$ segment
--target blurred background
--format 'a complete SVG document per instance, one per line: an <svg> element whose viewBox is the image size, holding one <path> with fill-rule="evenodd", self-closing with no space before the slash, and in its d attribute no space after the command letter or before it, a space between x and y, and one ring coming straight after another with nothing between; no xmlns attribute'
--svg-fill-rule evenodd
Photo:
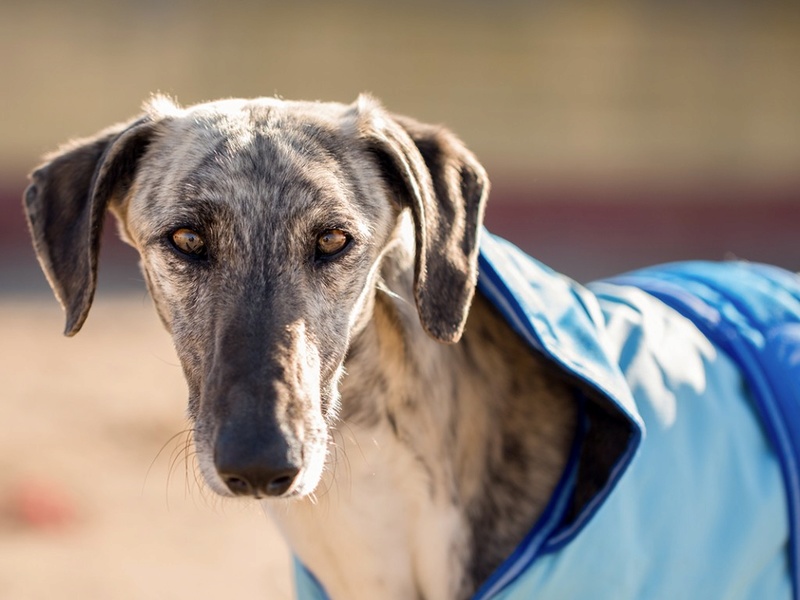
<svg viewBox="0 0 800 600"><path fill-rule="evenodd" d="M159 90L186 104L223 97L277 95L288 98L351 101L362 91L372 91L391 110L454 128L487 167L494 185L488 225L554 267L582 281L657 261L734 256L800 268L800 244L795 243L800 206L800 11L798 2L662 1L571 3L517 0L312 2L149 0L4 2L0 16L1 67L0 134L0 266L43 281L34 270L18 205L26 174L43 154L71 137L88 135L109 124L136 114L144 98Z"/></svg>
<svg viewBox="0 0 800 600"><path fill-rule="evenodd" d="M185 494L182 467L176 492L166 480L180 445L167 439L181 430L184 391L175 358L148 305L133 252L115 240L110 226L102 257L97 307L77 340L60 339L61 316L36 265L19 203L27 174L47 151L137 113L143 100L159 90L186 104L223 97L277 95L287 98L351 101L363 90L375 94L390 110L452 127L485 164L493 182L487 225L546 263L582 281L657 262L694 258L742 258L800 269L800 2L695 0L572 3L522 0L293 2L156 0L0 1L0 327L0 376L6 397L0 401L0 563L0 598L45 597L52 577L81 597L201 597L248 582L265 597L287 597L286 557L261 516L243 508L212 509L210 520L198 490ZM85 556L105 566L89 575L75 567ZM162 473L143 484L151 460ZM159 582L162 595L147 590L148 576ZM142 429L138 438L123 425L131 421ZM205 562L197 557L205 551L223 555ZM119 526L120 516L142 526ZM55 497L55 507L35 504ZM187 531L175 519L187 519Z"/></svg>

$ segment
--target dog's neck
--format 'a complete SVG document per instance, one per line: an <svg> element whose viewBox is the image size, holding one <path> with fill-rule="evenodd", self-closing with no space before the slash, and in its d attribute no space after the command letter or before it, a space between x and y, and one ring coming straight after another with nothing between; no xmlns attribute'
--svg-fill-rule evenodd
<svg viewBox="0 0 800 600"><path fill-rule="evenodd" d="M414 308L410 272L384 273L384 284L378 287L370 320L353 340L341 386L341 413L331 441L328 471L315 496L273 512L295 552L325 586L332 600L370 598L468 598L526 535L545 506L563 471L575 429L575 412L571 389L538 360L482 297L476 296L462 341L452 346L433 341L421 328Z"/></svg>

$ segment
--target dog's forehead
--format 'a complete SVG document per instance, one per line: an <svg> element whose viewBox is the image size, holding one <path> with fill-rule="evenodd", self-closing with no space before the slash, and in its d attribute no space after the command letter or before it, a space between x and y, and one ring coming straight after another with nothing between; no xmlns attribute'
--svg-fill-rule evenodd
<svg viewBox="0 0 800 600"><path fill-rule="evenodd" d="M230 100L210 103L159 115L160 132L149 153L148 166L140 181L151 203L171 205L175 198L225 202L234 208L247 206L250 211L257 205L263 210L303 210L319 203L347 203L348 199L367 195L364 189L375 177L353 133L352 112L349 106L333 103L289 102L268 98L255 100Z"/></svg>
<svg viewBox="0 0 800 600"><path fill-rule="evenodd" d="M270 176L285 176L287 171L297 171L322 166L330 168L346 158L353 146L344 115L346 106L328 103L287 102L274 99L260 99L251 101L231 100L198 105L186 110L184 114L166 122L167 134L162 138L177 160L172 171L179 175L205 167L215 166L235 170L248 177Z"/></svg>

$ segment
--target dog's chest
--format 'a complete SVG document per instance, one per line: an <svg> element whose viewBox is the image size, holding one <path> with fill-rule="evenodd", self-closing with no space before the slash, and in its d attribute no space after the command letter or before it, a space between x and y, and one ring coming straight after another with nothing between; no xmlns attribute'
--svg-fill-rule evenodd
<svg viewBox="0 0 800 600"><path fill-rule="evenodd" d="M322 582L332 600L435 598L453 597L460 582L458 574L464 569L460 559L466 552L465 527L460 514L453 505L433 493L429 476L414 455L399 442L387 425L360 429L354 426L335 436L332 446L329 469L313 499L302 499L288 507L266 504L267 509L287 538L297 557Z"/></svg>

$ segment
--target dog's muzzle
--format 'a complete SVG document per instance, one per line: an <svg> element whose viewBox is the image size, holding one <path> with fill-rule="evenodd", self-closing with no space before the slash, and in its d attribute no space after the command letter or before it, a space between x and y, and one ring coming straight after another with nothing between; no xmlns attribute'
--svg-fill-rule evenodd
<svg viewBox="0 0 800 600"><path fill-rule="evenodd" d="M216 472L211 478L220 488L223 484L233 495L259 498L292 496L315 486L318 479L317 456L325 454L324 431L320 409L320 369L318 351L306 340L304 323L298 320L287 325L265 328L252 325L257 319L241 317L232 321L219 335L208 378L201 395L199 419L208 435L202 445Z"/></svg>

